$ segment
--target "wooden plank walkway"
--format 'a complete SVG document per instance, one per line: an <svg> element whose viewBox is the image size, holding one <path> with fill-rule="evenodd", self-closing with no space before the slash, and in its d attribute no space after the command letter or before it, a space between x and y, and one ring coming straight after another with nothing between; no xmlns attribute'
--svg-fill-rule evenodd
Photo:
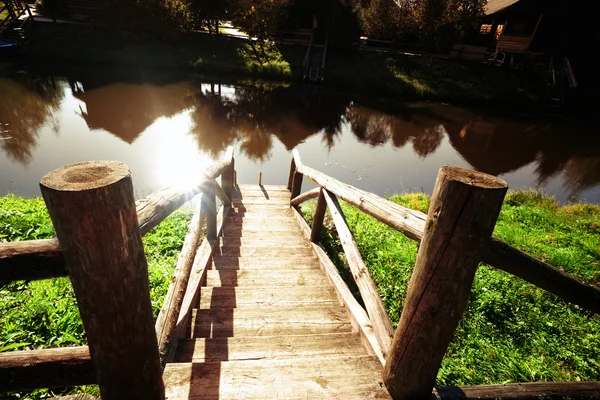
<svg viewBox="0 0 600 400"><path fill-rule="evenodd" d="M379 360L362 341L309 243L304 237L289 205L290 193L285 186L261 186L239 185L233 195L233 207L224 225L224 234L200 292L200 299L194 312L186 339L180 341L174 362L167 364L164 374L167 399L390 399L381 382L382 367Z"/></svg>

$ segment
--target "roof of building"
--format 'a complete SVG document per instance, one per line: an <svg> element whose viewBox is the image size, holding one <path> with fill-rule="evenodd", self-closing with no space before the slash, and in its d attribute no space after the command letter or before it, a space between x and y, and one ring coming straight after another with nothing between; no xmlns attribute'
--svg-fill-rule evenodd
<svg viewBox="0 0 600 400"><path fill-rule="evenodd" d="M485 14L488 15L494 14L506 8L511 6L519 1L520 0L488 0L488 2L484 9L485 10Z"/></svg>

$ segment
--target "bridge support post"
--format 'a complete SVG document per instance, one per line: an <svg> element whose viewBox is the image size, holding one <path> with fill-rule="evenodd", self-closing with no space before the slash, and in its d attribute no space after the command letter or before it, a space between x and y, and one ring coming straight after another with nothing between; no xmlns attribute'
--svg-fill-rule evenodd
<svg viewBox="0 0 600 400"><path fill-rule="evenodd" d="M206 211L206 238L210 241L217 241L217 218L216 199L214 187L210 190L206 190L202 195L202 209Z"/></svg>
<svg viewBox="0 0 600 400"><path fill-rule="evenodd" d="M443 167L439 173L434 190L423 237L419 249L416 264L409 283L408 291L398 327L384 368L383 379L390 394L395 400L430 399L441 362L467 304L475 273L481 258L482 249L489 240L494 228L507 188L506 182L487 174L451 167Z"/></svg>
<svg viewBox="0 0 600 400"><path fill-rule="evenodd" d="M311 233L311 241L315 243L320 242L324 219L325 214L327 209L327 205L324 193L325 188L320 190L314 215Z"/></svg>
<svg viewBox="0 0 600 400"><path fill-rule="evenodd" d="M103 400L131 398L161 400L165 398L150 296L147 265L137 217L130 171L125 164L117 162L88 162L67 166L50 172L40 182L41 191L56 231L76 297L88 340L95 374Z"/></svg>

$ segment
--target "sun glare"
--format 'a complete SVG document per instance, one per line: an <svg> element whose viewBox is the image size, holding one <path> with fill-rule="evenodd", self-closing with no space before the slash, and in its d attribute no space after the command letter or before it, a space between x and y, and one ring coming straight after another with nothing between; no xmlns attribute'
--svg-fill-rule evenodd
<svg viewBox="0 0 600 400"><path fill-rule="evenodd" d="M190 132L191 122L189 112L184 112L170 118L161 118L157 120L148 128L147 132L154 136L158 143L155 147L156 154L152 154L154 168L157 182L162 186L181 185L191 188L196 184L201 173L213 163L212 159L199 151L195 138Z"/></svg>

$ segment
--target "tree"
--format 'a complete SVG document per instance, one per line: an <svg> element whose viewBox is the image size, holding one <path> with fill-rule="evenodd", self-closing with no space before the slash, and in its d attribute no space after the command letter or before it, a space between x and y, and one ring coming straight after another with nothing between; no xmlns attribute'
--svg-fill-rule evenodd
<svg viewBox="0 0 600 400"><path fill-rule="evenodd" d="M261 40L265 40L274 37L278 32L281 26L285 21L291 6L294 0L234 0L234 9L236 10L232 15L232 21L251 37L255 37Z"/></svg>

